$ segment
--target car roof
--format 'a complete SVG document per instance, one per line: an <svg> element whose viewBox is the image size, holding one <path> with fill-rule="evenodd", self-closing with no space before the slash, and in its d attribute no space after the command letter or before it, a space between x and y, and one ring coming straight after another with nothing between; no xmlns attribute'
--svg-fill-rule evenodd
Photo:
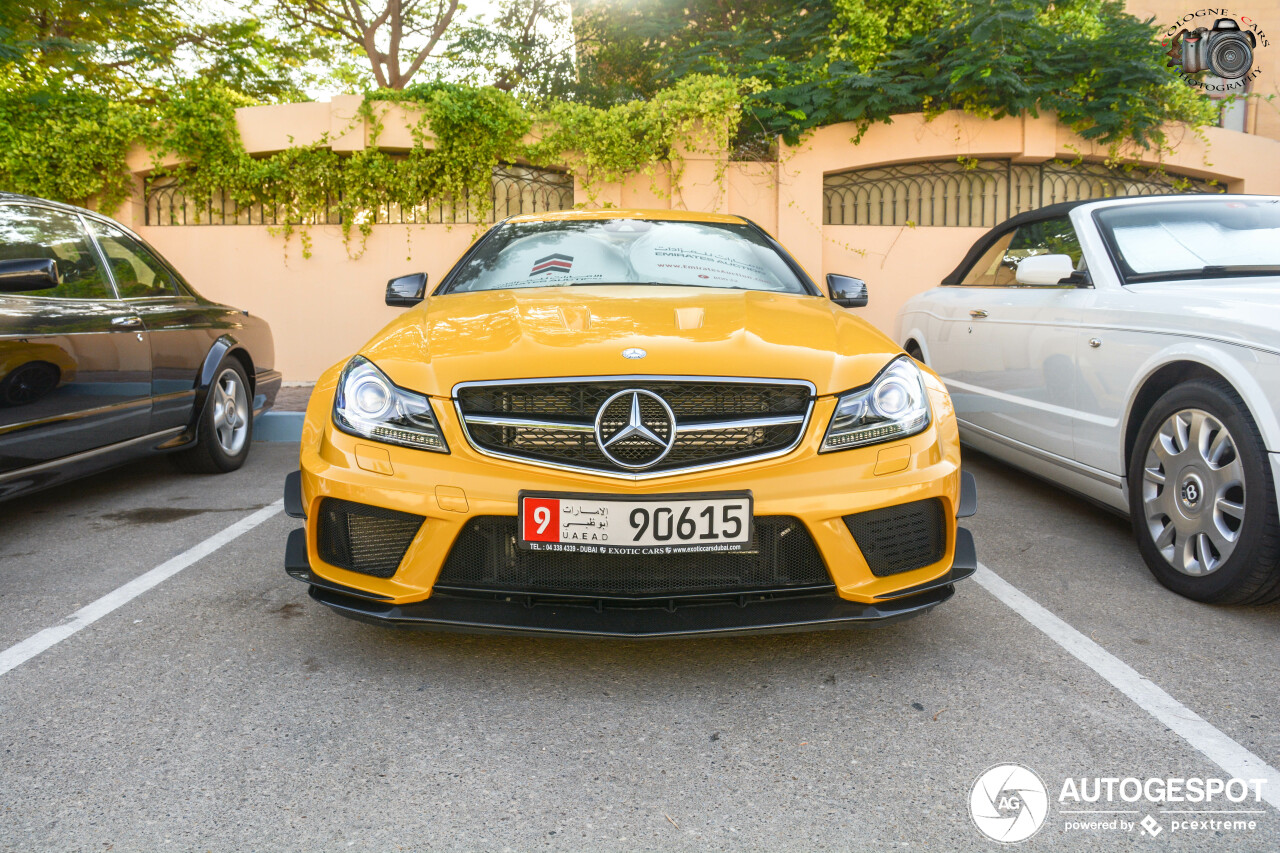
<svg viewBox="0 0 1280 853"><path fill-rule="evenodd" d="M942 280L941 285L958 285L963 279L964 275L979 258L1002 236L1023 225L1065 216L1077 208L1087 206L1091 209L1141 205L1158 202L1184 202L1249 198L1272 197L1239 194L1170 193L1136 197L1122 196L1097 199L1083 199L1058 203L1018 214L998 224L977 240L955 269Z"/></svg>
<svg viewBox="0 0 1280 853"><path fill-rule="evenodd" d="M505 220L512 223L555 221L571 221L623 219L641 219L732 224L747 224L748 220L741 216L669 209L600 209L598 210L570 210L533 214L518 215Z"/></svg>
<svg viewBox="0 0 1280 853"><path fill-rule="evenodd" d="M39 197L9 192L0 191L0 203L9 202L23 202L34 203L74 213L91 215L99 217L103 215L88 209Z"/></svg>

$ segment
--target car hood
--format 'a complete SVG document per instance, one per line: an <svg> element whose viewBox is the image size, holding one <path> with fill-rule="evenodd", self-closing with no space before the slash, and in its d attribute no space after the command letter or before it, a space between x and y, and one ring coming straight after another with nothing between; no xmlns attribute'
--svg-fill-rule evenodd
<svg viewBox="0 0 1280 853"><path fill-rule="evenodd" d="M432 296L385 328L360 351L400 386L439 396L450 396L455 385L463 381L617 375L688 375L801 379L813 382L819 394L837 393L868 383L900 349L876 329L826 298L722 289L638 285L510 290ZM645 358L625 358L624 349L644 349Z"/></svg>
<svg viewBox="0 0 1280 853"><path fill-rule="evenodd" d="M1179 334L1195 334L1280 352L1280 277L1148 283L1129 285L1125 289L1142 297L1141 310L1148 317L1139 320L1144 326Z"/></svg>

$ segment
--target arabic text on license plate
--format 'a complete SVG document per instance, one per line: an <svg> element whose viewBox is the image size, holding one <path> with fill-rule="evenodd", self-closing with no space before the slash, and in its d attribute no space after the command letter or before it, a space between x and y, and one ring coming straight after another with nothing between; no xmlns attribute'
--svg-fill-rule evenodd
<svg viewBox="0 0 1280 853"><path fill-rule="evenodd" d="M612 496L522 492L519 498L519 545L528 550L667 554L746 550L750 546L752 531L752 496L750 492L713 493L625 498Z"/></svg>

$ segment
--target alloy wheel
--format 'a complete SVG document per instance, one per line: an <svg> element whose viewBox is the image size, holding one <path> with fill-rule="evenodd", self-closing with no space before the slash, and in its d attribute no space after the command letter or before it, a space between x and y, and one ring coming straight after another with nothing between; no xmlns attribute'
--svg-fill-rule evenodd
<svg viewBox="0 0 1280 853"><path fill-rule="evenodd" d="M1220 420L1202 409L1183 409L1167 418L1152 438L1146 454L1142 476L1142 500L1147 528L1157 551L1176 570L1192 577L1212 574L1228 560L1238 544L1245 519L1246 485L1244 471L1234 437Z"/></svg>
<svg viewBox="0 0 1280 853"><path fill-rule="evenodd" d="M249 430L250 418L247 391L237 371L227 367L219 376L215 384L213 398L210 403L213 407L213 425L218 444L227 455L233 457L239 454L246 442Z"/></svg>

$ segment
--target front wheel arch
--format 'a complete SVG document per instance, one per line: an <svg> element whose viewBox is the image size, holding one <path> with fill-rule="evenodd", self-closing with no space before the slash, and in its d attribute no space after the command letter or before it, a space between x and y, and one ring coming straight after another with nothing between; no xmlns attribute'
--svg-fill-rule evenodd
<svg viewBox="0 0 1280 853"><path fill-rule="evenodd" d="M1195 380L1224 383L1231 387L1230 381L1217 371L1199 362L1187 361L1175 361L1162 366L1146 378L1134 398L1129 410L1124 432L1123 461L1125 474L1127 475L1138 435L1147 415L1160 398L1177 386ZM1253 414L1245 403L1245 410L1252 418ZM1232 385L1232 390L1239 396L1238 392Z"/></svg>

